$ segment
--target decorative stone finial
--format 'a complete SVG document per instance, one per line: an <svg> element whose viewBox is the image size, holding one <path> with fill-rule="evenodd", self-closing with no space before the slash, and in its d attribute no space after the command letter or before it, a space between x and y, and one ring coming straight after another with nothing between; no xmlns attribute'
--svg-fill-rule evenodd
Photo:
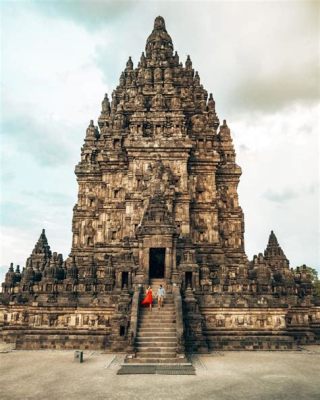
<svg viewBox="0 0 320 400"><path fill-rule="evenodd" d="M108 94L106 93L102 102L102 113L106 114L110 114L111 109L110 104L108 97Z"/></svg>
<svg viewBox="0 0 320 400"><path fill-rule="evenodd" d="M165 21L163 17L160 16L156 17L156 18L154 22L154 29L159 30L166 30Z"/></svg>
<svg viewBox="0 0 320 400"><path fill-rule="evenodd" d="M133 68L133 63L130 55L129 58L126 64L126 67L128 70L132 70Z"/></svg>
<svg viewBox="0 0 320 400"><path fill-rule="evenodd" d="M94 140L98 139L100 135L99 132L98 128L94 126L94 121L92 120L91 119L88 127L86 131L86 137L85 139L86 141L94 139Z"/></svg>
<svg viewBox="0 0 320 400"><path fill-rule="evenodd" d="M195 85L198 86L200 85L200 75L199 77L198 71L195 72L194 81Z"/></svg>
<svg viewBox="0 0 320 400"><path fill-rule="evenodd" d="M148 59L152 59L153 62L157 62L167 60L172 57L173 49L172 39L166 30L165 23L164 19L159 15L155 20L154 24L154 28L147 40L146 47L146 55Z"/></svg>
<svg viewBox="0 0 320 400"><path fill-rule="evenodd" d="M187 57L186 63L185 61L185 66L187 69L191 69L192 67L192 62L189 54Z"/></svg>
<svg viewBox="0 0 320 400"><path fill-rule="evenodd" d="M212 93L210 93L208 103L208 107L209 111L214 111L215 109L215 101L214 101Z"/></svg>

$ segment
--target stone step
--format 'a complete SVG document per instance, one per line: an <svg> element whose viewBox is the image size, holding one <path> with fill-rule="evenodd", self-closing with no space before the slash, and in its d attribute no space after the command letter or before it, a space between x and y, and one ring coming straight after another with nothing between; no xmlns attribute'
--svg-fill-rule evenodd
<svg viewBox="0 0 320 400"><path fill-rule="evenodd" d="M173 308L175 307L175 303L174 303L173 299L169 299L165 298L163 304L163 308L169 307ZM158 306L158 303L157 298L153 298L153 303L152 301L153 307ZM146 309L149 307L141 304L141 302L140 303L140 308ZM143 300L143 297L142 299L141 301Z"/></svg>
<svg viewBox="0 0 320 400"><path fill-rule="evenodd" d="M171 347L164 347L162 346L158 347L153 347L153 344L149 343L149 347L141 346L136 346L136 350L139 354L142 352L152 352L157 353L157 352L161 353L172 352L176 353L177 346L175 345L171 345Z"/></svg>
<svg viewBox="0 0 320 400"><path fill-rule="evenodd" d="M156 315L160 315L163 313L168 313L175 314L175 309L173 308L168 307L164 307L159 309L157 306L153 306L151 310L149 309L151 308L145 309L141 309L139 310L139 314L144 314L148 315L152 313L153 313Z"/></svg>
<svg viewBox="0 0 320 400"><path fill-rule="evenodd" d="M175 305L173 303L165 302L161 308L160 309L162 310L170 310L175 311ZM150 305L146 306L141 305L140 308L140 310L146 310L146 311L150 309L149 306ZM158 307L158 305L157 301L154 301L152 305L152 309L155 308L159 309Z"/></svg>
<svg viewBox="0 0 320 400"><path fill-rule="evenodd" d="M126 362L132 364L136 363L141 364L143 363L148 364L159 364L159 363L163 364L167 363L174 364L184 362L184 360L179 358L156 358L158 357L152 358L137 357L135 358L126 360L128 361Z"/></svg>
<svg viewBox="0 0 320 400"><path fill-rule="evenodd" d="M171 337L173 338L167 337L162 338L154 337L143 337L141 338L136 338L136 344L150 345L150 343L155 346L160 345L165 343L172 344L176 344L177 340L176 337Z"/></svg>
<svg viewBox="0 0 320 400"><path fill-rule="evenodd" d="M137 332L139 332L144 329L153 330L156 332L163 332L176 331L176 324L174 323L167 323L162 325L154 323L144 322L143 324L139 323L138 324L137 328Z"/></svg>
<svg viewBox="0 0 320 400"><path fill-rule="evenodd" d="M175 313L163 313L163 314L160 312L151 312L147 313L144 313L139 315L139 319L149 318L157 320L171 319L175 319Z"/></svg>
<svg viewBox="0 0 320 400"><path fill-rule="evenodd" d="M164 298L164 300L170 300L174 302L174 298L173 294L169 293L166 292ZM157 299L157 295L158 287L153 286L152 291L153 299ZM144 297L146 295L146 291L145 293L141 293L142 296Z"/></svg>
<svg viewBox="0 0 320 400"><path fill-rule="evenodd" d="M171 326L176 326L176 322L175 319L169 319L165 321L161 321L153 319L148 319L140 320L139 318L138 323L138 325L142 326L145 324L151 324L158 327L159 329L163 326L164 327L168 324L173 325Z"/></svg>
<svg viewBox="0 0 320 400"><path fill-rule="evenodd" d="M176 315L174 310L162 309L152 308L154 309L146 311L144 310L139 312L139 317L146 316L155 317L153 318L167 317L171 317Z"/></svg>
<svg viewBox="0 0 320 400"><path fill-rule="evenodd" d="M169 314L159 315L154 315L155 313L151 314L153 315L140 315L138 319L140 322L140 320L147 321L152 321L165 322L165 320L168 320L175 321L177 316Z"/></svg>
<svg viewBox="0 0 320 400"><path fill-rule="evenodd" d="M157 338L157 339L153 341L149 341L141 340L139 342L137 341L135 342L137 347L153 347L157 348L168 347L175 347L177 344L177 340L175 339L174 341L173 339L169 341L164 341L160 338Z"/></svg>
<svg viewBox="0 0 320 400"><path fill-rule="evenodd" d="M174 301L174 297L171 295L165 295L164 299L164 303L166 302L171 304L175 304ZM153 291L153 301L156 302L157 302L157 295L156 291ZM143 297L145 296L141 297L141 299L145 298Z"/></svg>
<svg viewBox="0 0 320 400"><path fill-rule="evenodd" d="M166 320L175 321L176 321L176 317L177 316L168 314L162 315L156 316L158 315L154 315L155 313L151 315L140 315L138 319L138 321L152 321L165 322Z"/></svg>
<svg viewBox="0 0 320 400"><path fill-rule="evenodd" d="M138 322L138 326L140 326L140 327L149 325L154 326L154 327L159 329L164 328L173 328L177 325L176 324L175 320L170 319L170 320L166 322L149 319L146 319L142 321L140 319Z"/></svg>
<svg viewBox="0 0 320 400"><path fill-rule="evenodd" d="M144 331L146 328L148 331L161 332L165 333L173 331L176 332L176 326L175 324L171 324L168 326L163 326L163 327L156 324L152 324L150 325L147 323L143 324L138 324L138 330L136 331L140 332Z"/></svg>
<svg viewBox="0 0 320 400"><path fill-rule="evenodd" d="M149 331L147 332L142 332L144 333L138 332L137 335L137 339L152 338L157 338L159 341L159 337L162 340L166 338L176 339L176 333L175 331L171 332L167 332Z"/></svg>
<svg viewBox="0 0 320 400"><path fill-rule="evenodd" d="M169 347L176 346L177 342L177 338L170 338L170 340L168 341L161 338L154 338L154 340L150 341L140 338L141 340L135 342L136 346L143 347L164 347L168 346ZM163 338L166 339L168 338Z"/></svg>
<svg viewBox="0 0 320 400"><path fill-rule="evenodd" d="M140 325L143 324L148 323L157 324L157 326L162 326L169 323L170 324L176 324L176 319L174 318L158 319L154 318L154 319L145 318L143 319L139 319L138 322Z"/></svg>
<svg viewBox="0 0 320 400"><path fill-rule="evenodd" d="M141 314L139 315L139 319L150 319L160 321L164 321L168 319L176 319L176 317L174 313L168 314L163 314L155 312L149 312L151 313Z"/></svg>
<svg viewBox="0 0 320 400"><path fill-rule="evenodd" d="M137 351L137 357L142 358L147 358L145 359L152 358L160 358L158 359L167 358L174 358L176 357L176 353L175 351L163 352L157 352L141 351Z"/></svg>
<svg viewBox="0 0 320 400"><path fill-rule="evenodd" d="M163 302L164 308L167 305L174 306L174 300L167 297L166 296ZM154 305L158 305L158 300L157 296L153 296L152 304ZM142 299L141 302L143 299L142 297Z"/></svg>
<svg viewBox="0 0 320 400"><path fill-rule="evenodd" d="M159 347L153 347L137 346L137 351L140 355L143 352L160 353L175 352L176 346L174 345L170 346L164 347L157 346Z"/></svg>
<svg viewBox="0 0 320 400"><path fill-rule="evenodd" d="M163 307L159 308L157 302L154 302L152 305L152 310L163 311L170 311L175 312L176 310L173 304L171 304L165 303ZM145 307L140 307L139 311L150 311L150 310L149 306Z"/></svg>
<svg viewBox="0 0 320 400"><path fill-rule="evenodd" d="M150 351L147 349L155 349L155 351L158 351L167 349L168 352L175 352L177 347L177 342L162 342L162 340L158 340L154 343L155 342L145 342L137 343L136 342L135 347L137 351ZM161 342L160 343L160 344L157 343Z"/></svg>
<svg viewBox="0 0 320 400"><path fill-rule="evenodd" d="M174 308L170 306L165 306L161 308L158 308L157 305L154 305L151 309L149 308L140 308L139 310L139 314L149 314L154 313L155 315L159 315L162 313L168 313L175 314L176 311L175 308Z"/></svg>
<svg viewBox="0 0 320 400"><path fill-rule="evenodd" d="M146 310L140 310L139 315L154 315L158 316L169 315L173 315L175 314L175 310L167 308L163 308L159 309L156 308L152 308L152 312L150 309Z"/></svg>
<svg viewBox="0 0 320 400"><path fill-rule="evenodd" d="M151 337L157 338L159 342L160 340L161 342L162 338L168 338L175 339L175 341L177 337L176 332L175 330L168 330L164 332L159 331L155 330L150 330L147 328L148 329L143 331L139 330L137 334L137 338L141 339Z"/></svg>
<svg viewBox="0 0 320 400"><path fill-rule="evenodd" d="M163 302L164 306L167 305L171 304L170 305L174 306L174 299L172 298L165 297ZM158 304L157 297L155 294L153 297L153 304ZM142 301L144 297L142 297L141 301Z"/></svg>
<svg viewBox="0 0 320 400"><path fill-rule="evenodd" d="M140 314L138 318L139 320L142 319L148 319L155 320L159 321L167 319L176 319L176 315L171 313L162 313L164 314L153 312L149 312L151 313L144 314Z"/></svg>
<svg viewBox="0 0 320 400"><path fill-rule="evenodd" d="M139 328L138 333L139 331L139 334L155 332L166 333L172 332L176 332L176 328L174 327L167 327L159 329L159 327L141 327L143 328Z"/></svg>
<svg viewBox="0 0 320 400"><path fill-rule="evenodd" d="M175 324L170 325L172 326L164 327L162 328L157 325L145 326L143 323L141 326L141 324L138 326L137 333L139 333L139 334L144 332L146 333L153 332L157 333L157 334L162 332L164 334L172 332L176 333L176 328Z"/></svg>
<svg viewBox="0 0 320 400"><path fill-rule="evenodd" d="M128 364L126 361L117 372L118 375L141 374L146 374L169 375L196 375L195 369L191 363L159 363L155 364L151 363L134 363Z"/></svg>
<svg viewBox="0 0 320 400"><path fill-rule="evenodd" d="M162 315L166 315L170 314L171 315L175 315L176 313L177 312L173 309L165 308L160 308L160 310L157 306L153 306L151 310L150 309L146 310L139 310L139 316L142 315L153 315L161 317Z"/></svg>
<svg viewBox="0 0 320 400"><path fill-rule="evenodd" d="M170 353L175 354L176 352L176 347L174 346L170 346L172 347L138 347L137 350L137 354L139 354L141 356L142 353L147 353L145 354L154 353L164 354Z"/></svg>
<svg viewBox="0 0 320 400"><path fill-rule="evenodd" d="M164 302L167 302L165 301L172 303L170 304L174 304L174 297L170 294L166 294L164 298ZM153 301L157 302L157 290L153 290ZM145 296L145 294L143 294L141 298L141 301Z"/></svg>

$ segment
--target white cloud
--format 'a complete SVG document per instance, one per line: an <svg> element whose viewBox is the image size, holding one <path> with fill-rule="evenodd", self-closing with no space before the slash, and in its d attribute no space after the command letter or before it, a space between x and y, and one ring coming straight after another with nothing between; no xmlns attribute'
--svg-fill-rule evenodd
<svg viewBox="0 0 320 400"><path fill-rule="evenodd" d="M110 34L106 30L103 37L96 33L90 33L83 28L73 24L48 18L19 10L14 19L4 19L2 56L4 61L2 68L3 93L2 97L3 111L7 118L16 114L29 115L33 118L49 124L62 122L66 127L76 124L80 124L89 121L91 115L97 115L103 95L105 84L103 83L101 70L96 66L94 58L96 49L102 43L107 46ZM68 132L59 132L55 133L68 137Z"/></svg>
<svg viewBox="0 0 320 400"><path fill-rule="evenodd" d="M318 267L319 257L320 220L319 207L319 127L318 116L320 112L320 107L293 106L281 112L270 114L257 114L252 117L249 113L244 113L242 119L235 120L231 125L232 132L238 155L237 160L243 170L239 188L240 201L245 212L246 232L246 247L249 255L262 251L266 247L267 239L270 229L274 230L282 247L293 266L305 263Z"/></svg>

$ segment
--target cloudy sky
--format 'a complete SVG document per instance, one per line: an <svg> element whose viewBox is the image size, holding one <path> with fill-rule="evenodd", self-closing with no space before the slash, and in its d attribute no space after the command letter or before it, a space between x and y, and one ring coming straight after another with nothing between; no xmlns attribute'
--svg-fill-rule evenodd
<svg viewBox="0 0 320 400"><path fill-rule="evenodd" d="M243 170L239 191L240 201L245 214L246 232L246 250L249 257L264 250L270 230L274 230L292 266L305 264L320 268L319 213L319 2L295 1L220 2L216 1L147 1L26 1L1 1L1 188L1 211L0 266L3 274L11 261L23 265L42 229L46 228L51 249L67 256L70 250L72 208L76 201L77 189L73 166L78 162L86 128L90 119L97 120L104 93L114 90L129 54L137 63L157 15L162 15L182 62L189 53L207 91L213 92L220 121L226 118L232 130L238 161Z"/></svg>

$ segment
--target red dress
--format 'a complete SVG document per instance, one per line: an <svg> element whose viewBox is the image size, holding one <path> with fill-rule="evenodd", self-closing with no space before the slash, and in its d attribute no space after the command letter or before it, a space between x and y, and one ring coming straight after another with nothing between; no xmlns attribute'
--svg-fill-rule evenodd
<svg viewBox="0 0 320 400"><path fill-rule="evenodd" d="M152 304L153 300L152 295L152 289L148 289L146 293L146 297L142 300L141 305L148 305Z"/></svg>

